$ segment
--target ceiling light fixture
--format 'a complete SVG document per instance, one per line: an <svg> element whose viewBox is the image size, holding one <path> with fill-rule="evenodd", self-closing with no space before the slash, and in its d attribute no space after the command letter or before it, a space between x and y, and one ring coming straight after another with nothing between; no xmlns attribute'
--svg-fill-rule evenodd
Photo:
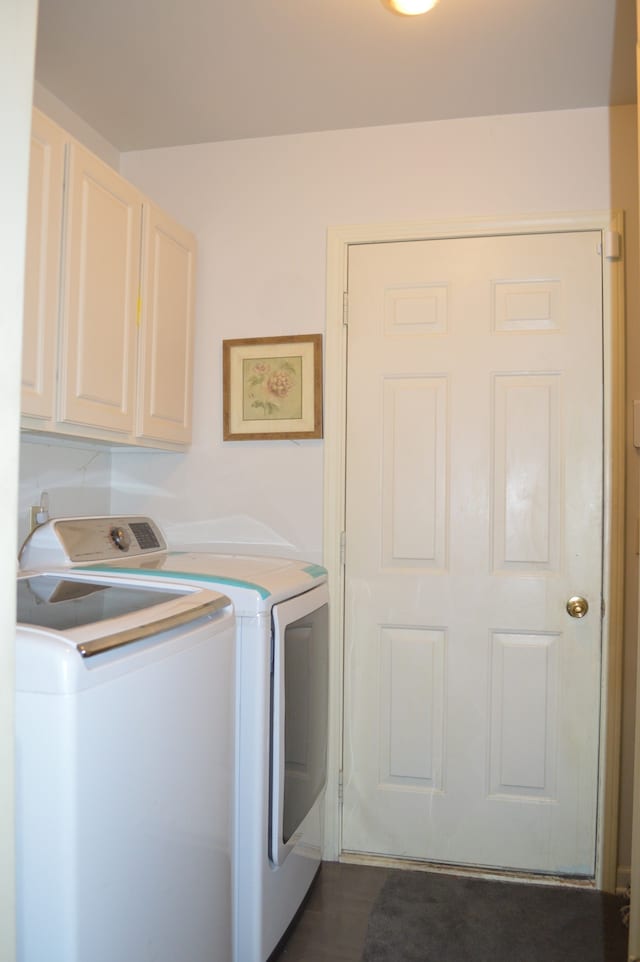
<svg viewBox="0 0 640 962"><path fill-rule="evenodd" d="M383 5L392 12L404 16L413 16L425 13L432 9L439 0L382 0Z"/></svg>

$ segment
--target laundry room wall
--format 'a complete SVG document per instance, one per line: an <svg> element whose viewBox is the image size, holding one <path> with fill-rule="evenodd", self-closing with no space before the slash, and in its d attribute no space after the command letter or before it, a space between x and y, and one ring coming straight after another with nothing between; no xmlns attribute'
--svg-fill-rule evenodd
<svg viewBox="0 0 640 962"><path fill-rule="evenodd" d="M49 443L43 438L32 438L27 434L23 434L20 446L20 474L18 516L18 545L22 544L30 529L30 508L40 504L43 494L47 493L50 516L56 516L109 514L111 507L111 458L109 450L86 443L53 441Z"/></svg>
<svg viewBox="0 0 640 962"><path fill-rule="evenodd" d="M416 221L620 208L627 212L629 358L638 357L636 129L634 106L467 119L215 143L123 154L121 171L196 233L199 245L194 422L194 443L188 455L115 453L112 462L112 508L117 511L140 511L155 514L174 542L230 541L259 543L273 550L318 560L322 557L323 442L222 442L222 339L227 338L322 332L325 328L326 239L328 226L393 221ZM622 880L630 862L630 823L636 621L636 547L630 542L627 564L628 591L625 678L621 858ZM632 528L638 513L638 465L635 451L629 446L629 520ZM628 376L628 397L640 397L640 371L633 365Z"/></svg>
<svg viewBox="0 0 640 962"><path fill-rule="evenodd" d="M22 544L30 529L30 508L40 503L43 492L48 492L50 516L78 515L83 514L93 515L110 513L111 459L109 449L97 443L56 439L48 441L46 437L22 432L20 446L18 515L17 519L18 545ZM121 153L99 133L38 82L34 82L33 104L70 133L86 147L115 169L119 168Z"/></svg>
<svg viewBox="0 0 640 962"><path fill-rule="evenodd" d="M327 226L340 224L605 208L613 204L634 211L634 108L624 108L611 113L603 109L485 118L307 134L130 153L121 156L121 171L195 232L199 243L194 424L194 443L189 455L114 455L114 505L153 508L175 539L255 541L318 559L322 556L322 442L222 442L222 338L320 332L325 328L325 251ZM611 168L614 139L617 168Z"/></svg>
<svg viewBox="0 0 640 962"><path fill-rule="evenodd" d="M65 103L54 95L40 83L34 81L33 104L51 119L57 123L85 146L117 171L120 164L120 152L96 130L88 124L77 114L68 108Z"/></svg>
<svg viewBox="0 0 640 962"><path fill-rule="evenodd" d="M72 441L56 439L48 441L45 437L22 432L20 446L18 515L17 519L18 545L22 544L29 531L31 506L39 505L43 492L48 492L50 516L88 514L93 515L110 513L111 461L109 448L90 442ZM117 171L120 163L120 152L99 133L39 83L34 82L33 104Z"/></svg>
<svg viewBox="0 0 640 962"><path fill-rule="evenodd" d="M198 263L193 444L188 454L105 450L99 446L75 447L22 440L19 533L23 537L30 507L48 489L52 514L123 512L145 512L157 518L173 543L228 542L258 544L268 551L322 560L323 441L222 442L222 339L325 331L326 228L349 224L436 220L620 208L626 211L628 398L640 398L640 338L638 334L636 130L634 106L466 119L206 144L123 154L118 158L79 123L72 129L61 105L39 92L40 106L95 150L198 236ZM636 628L637 560L635 536L628 539L620 861L622 881L629 864ZM628 530L634 533L638 511L638 454L628 442Z"/></svg>

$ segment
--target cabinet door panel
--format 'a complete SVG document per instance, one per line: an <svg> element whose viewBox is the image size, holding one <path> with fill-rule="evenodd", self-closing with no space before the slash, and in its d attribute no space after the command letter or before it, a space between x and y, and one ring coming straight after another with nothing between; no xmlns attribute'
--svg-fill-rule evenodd
<svg viewBox="0 0 640 962"><path fill-rule="evenodd" d="M54 417L56 379L60 260L66 133L34 109L32 123L25 275L25 290L23 328L22 388L21 408L23 415L46 419Z"/></svg>
<svg viewBox="0 0 640 962"><path fill-rule="evenodd" d="M142 305L142 330L139 376L138 437L185 444L191 440L192 355L195 269L195 237L150 203L145 206L144 243L144 279Z"/></svg>
<svg viewBox="0 0 640 962"><path fill-rule="evenodd" d="M62 385L59 416L60 421L92 426L127 434L133 433L136 347L136 322L140 260L141 194L113 170L76 144L71 144L69 156L69 181L66 223L65 288L63 319L63 338L66 348L62 361Z"/></svg>

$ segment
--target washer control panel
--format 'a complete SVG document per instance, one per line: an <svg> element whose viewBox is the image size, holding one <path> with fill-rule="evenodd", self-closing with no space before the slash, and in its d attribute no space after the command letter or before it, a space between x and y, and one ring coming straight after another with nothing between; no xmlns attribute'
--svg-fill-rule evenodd
<svg viewBox="0 0 640 962"><path fill-rule="evenodd" d="M107 562L126 557L137 557L165 552L167 548L166 542L159 528L152 519L142 516L120 517L105 516L101 517L69 518L53 519L35 528L23 546L20 556L20 567L25 568L40 568L49 564L65 565Z"/></svg>

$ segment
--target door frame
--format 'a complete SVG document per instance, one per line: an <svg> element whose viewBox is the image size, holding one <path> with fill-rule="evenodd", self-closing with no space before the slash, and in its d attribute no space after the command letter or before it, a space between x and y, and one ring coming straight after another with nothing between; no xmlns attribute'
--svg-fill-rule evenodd
<svg viewBox="0 0 640 962"><path fill-rule="evenodd" d="M329 573L330 605L330 667L328 773L325 800L324 859L339 860L342 849L341 830L342 764L344 706L344 553L346 462L347 291L349 246L362 244L500 235L585 231L601 231L605 254L603 261L603 352L604 458L603 587L606 603L602 624L602 662L596 865L595 885L606 892L616 890L621 727L622 661L624 581L624 460L625 456L624 407L625 348L624 339L624 265L615 241L623 238L624 217L622 211L607 210L571 213L524 215L501 218L353 225L328 228L327 245L327 290L325 359L324 466L324 561Z"/></svg>

